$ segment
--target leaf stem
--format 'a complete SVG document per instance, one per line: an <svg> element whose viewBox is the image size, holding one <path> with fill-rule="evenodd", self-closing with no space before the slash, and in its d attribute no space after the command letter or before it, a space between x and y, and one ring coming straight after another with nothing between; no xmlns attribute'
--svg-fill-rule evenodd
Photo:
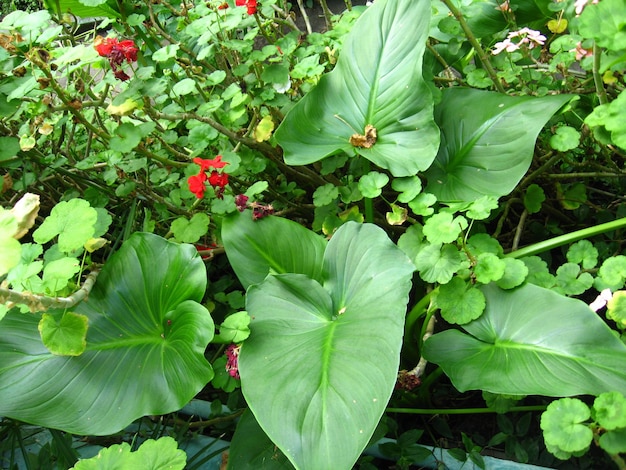
<svg viewBox="0 0 626 470"><path fill-rule="evenodd" d="M600 104L607 104L608 102L606 91L603 84L602 77L600 74L601 58L601 49L594 41L593 50L593 62L592 73L596 91Z"/></svg>
<svg viewBox="0 0 626 470"><path fill-rule="evenodd" d="M511 252L505 255L505 257L518 258L535 255L552 249L561 246L572 243L579 240L591 237L622 228L626 228L626 218L622 218L616 220L566 234L525 247Z"/></svg>

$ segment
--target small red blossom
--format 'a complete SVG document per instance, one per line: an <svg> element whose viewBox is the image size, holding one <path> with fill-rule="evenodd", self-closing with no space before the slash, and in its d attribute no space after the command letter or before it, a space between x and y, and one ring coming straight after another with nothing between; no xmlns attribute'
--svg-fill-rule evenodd
<svg viewBox="0 0 626 470"><path fill-rule="evenodd" d="M94 42L94 47L100 56L108 58L115 77L120 80L125 81L131 77L121 69L120 67L124 61L133 62L137 60L138 49L132 40L124 40L120 41L115 38L104 38L97 36Z"/></svg>
<svg viewBox="0 0 626 470"><path fill-rule="evenodd" d="M218 6L218 10L222 10L230 8L229 7L228 3L225 2L223 3Z"/></svg>
<svg viewBox="0 0 626 470"><path fill-rule="evenodd" d="M207 177L205 173L202 172L197 175L190 176L187 181L188 182L189 190L199 199L203 198L205 190L206 189L204 183L207 179Z"/></svg>
<svg viewBox="0 0 626 470"><path fill-rule="evenodd" d="M252 216L253 220L258 220L267 216L274 214L274 207L270 204L264 205L257 202L253 202L248 205L252 208Z"/></svg>
<svg viewBox="0 0 626 470"><path fill-rule="evenodd" d="M228 173L220 173L214 170L211 173L208 179L209 184L214 187L219 187L224 188L228 183Z"/></svg>
<svg viewBox="0 0 626 470"><path fill-rule="evenodd" d="M240 379L238 368L238 358L240 351L240 345L232 344L226 348L225 353L227 357L227 362L225 368L230 376L236 379Z"/></svg>
<svg viewBox="0 0 626 470"><path fill-rule="evenodd" d="M254 15L257 11L257 0L235 0L235 5L238 6L246 6L248 15Z"/></svg>
<svg viewBox="0 0 626 470"><path fill-rule="evenodd" d="M197 157L193 159L193 162L197 164L201 167L201 171L206 171L212 168L216 169L220 169L228 165L228 162L221 162L222 156L218 154L215 159L204 159Z"/></svg>

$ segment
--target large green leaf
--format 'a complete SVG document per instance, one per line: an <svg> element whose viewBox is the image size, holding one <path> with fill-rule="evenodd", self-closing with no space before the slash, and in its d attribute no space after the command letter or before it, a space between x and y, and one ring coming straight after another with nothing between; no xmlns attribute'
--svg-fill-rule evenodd
<svg viewBox="0 0 626 470"><path fill-rule="evenodd" d="M435 156L439 142L439 133L432 116L433 101L422 75L422 59L429 28L430 0L379 0L359 18L346 39L340 57L334 70L321 78L317 86L302 99L287 115L274 135L283 149L286 163L296 165L312 163L342 151L352 155L357 152L380 167L388 169L394 176L410 176L429 167ZM377 130L377 139L371 148L353 146L350 142L352 134L365 135L365 129L369 124Z"/></svg>
<svg viewBox="0 0 626 470"><path fill-rule="evenodd" d="M522 395L567 396L586 394L598 395L607 391L626 389L626 347L600 317L581 301L562 296L550 290L529 284L513 290L504 291L491 284L482 288L487 300L486 310L480 318L462 326L465 331L449 330L434 335L425 342L423 354L430 361L440 365L458 390L480 389L495 393Z"/></svg>
<svg viewBox="0 0 626 470"><path fill-rule="evenodd" d="M528 96L514 97L492 92L454 87L444 90L442 100L435 109L435 118L441 129L442 141L436 160L426 173L428 184L426 191L434 194L442 201L472 201L486 195L499 197L511 192L527 171L532 160L535 142L538 134L550 117L570 99L571 95L554 95L537 98Z"/></svg>
<svg viewBox="0 0 626 470"><path fill-rule="evenodd" d="M113 19L121 17L117 6L114 2L110 2L106 0L93 0L89 1L71 0L45 0L46 7L56 13L61 15L69 12L77 17L86 18L92 18L105 17Z"/></svg>
<svg viewBox="0 0 626 470"><path fill-rule="evenodd" d="M223 222L221 235L228 259L244 288L263 281L268 274L297 273L304 274L313 279L321 281L323 255L326 245L325 239L295 222L282 218L270 216L254 221L250 210L228 216Z"/></svg>
<svg viewBox="0 0 626 470"><path fill-rule="evenodd" d="M142 415L168 413L182 408L213 376L211 367L204 357L205 348L213 336L214 324L208 312L200 303L206 288L205 267L193 246L173 244L153 234L137 233L132 236L104 266L87 301L78 305L75 311L88 317L87 347L82 355L73 357L53 355L43 345L37 329L38 317L30 314L10 313L3 319L0 338L0 415L48 427L62 429L72 433L104 435L117 432Z"/></svg>
<svg viewBox="0 0 626 470"><path fill-rule="evenodd" d="M324 257L323 285L301 274L283 274L269 277L248 289L246 306L251 318L251 335L243 344L239 358L239 367L244 395L259 424L271 439L298 469L351 468L373 433L394 387L398 369L405 311L414 268L409 260L387 237L383 230L373 225L350 222L340 227L328 244Z"/></svg>

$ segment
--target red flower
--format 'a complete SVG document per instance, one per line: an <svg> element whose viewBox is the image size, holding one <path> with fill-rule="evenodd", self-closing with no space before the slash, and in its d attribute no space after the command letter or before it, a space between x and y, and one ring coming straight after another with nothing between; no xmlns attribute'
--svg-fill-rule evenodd
<svg viewBox="0 0 626 470"><path fill-rule="evenodd" d="M223 3L218 6L218 10L222 10L230 8L229 7L228 3L225 2Z"/></svg>
<svg viewBox="0 0 626 470"><path fill-rule="evenodd" d="M130 76L120 69L116 69L115 71L114 69L114 76L118 79L122 81L126 81L126 80L130 79Z"/></svg>
<svg viewBox="0 0 626 470"><path fill-rule="evenodd" d="M204 159L197 157L193 159L193 162L201 166L201 171L206 171L211 168L218 169L225 167L229 162L221 162L222 156L218 154L215 159Z"/></svg>
<svg viewBox="0 0 626 470"><path fill-rule="evenodd" d="M204 196L205 188L206 190L204 183L207 179L206 173L202 172L197 175L190 176L187 181L188 182L189 190L196 195L197 198L200 199Z"/></svg>
<svg viewBox="0 0 626 470"><path fill-rule="evenodd" d="M208 179L209 184L214 187L218 187L223 188L228 184L228 173L219 173L215 170L211 172L211 173Z"/></svg>
<svg viewBox="0 0 626 470"><path fill-rule="evenodd" d="M105 57L109 57L112 51L114 46L118 43L117 39L113 38L102 38L101 36L97 36L94 42L94 46L99 55Z"/></svg>
<svg viewBox="0 0 626 470"><path fill-rule="evenodd" d="M246 6L247 8L247 12L250 16L251 15L255 14L257 11L257 0L235 0L235 5L238 6Z"/></svg>
<svg viewBox="0 0 626 470"><path fill-rule="evenodd" d="M128 62L135 62L137 59L138 49L132 40L123 40L117 45L117 49L121 52L127 61Z"/></svg>

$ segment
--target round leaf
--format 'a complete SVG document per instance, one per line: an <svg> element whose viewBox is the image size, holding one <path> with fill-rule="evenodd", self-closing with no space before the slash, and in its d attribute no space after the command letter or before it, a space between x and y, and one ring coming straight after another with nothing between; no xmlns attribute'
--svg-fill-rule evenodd
<svg viewBox="0 0 626 470"><path fill-rule="evenodd" d="M550 403L541 417L541 421L540 426L543 431L545 442L557 447L564 452L577 452L585 450L588 448L593 438L593 433L589 427L581 423L590 418L590 411L586 404L577 398L563 398Z"/></svg>
<svg viewBox="0 0 626 470"><path fill-rule="evenodd" d="M96 222L98 217L98 212L86 201L78 198L67 201L63 201L57 204L52 210L50 214L33 234L33 239L38 243L43 244L58 236L58 244L60 251L67 253L80 249L94 235Z"/></svg>
<svg viewBox="0 0 626 470"><path fill-rule="evenodd" d="M626 397L620 392L615 391L613 392L607 392L602 394L595 399L593 406L593 415L595 420L604 428L608 430L614 430L620 428L626 428Z"/></svg>
<svg viewBox="0 0 626 470"><path fill-rule="evenodd" d="M63 356L78 356L83 353L86 347L86 337L88 325L88 317L71 312L65 312L58 321L53 315L44 313L39 323L38 327L43 343L52 354Z"/></svg>

